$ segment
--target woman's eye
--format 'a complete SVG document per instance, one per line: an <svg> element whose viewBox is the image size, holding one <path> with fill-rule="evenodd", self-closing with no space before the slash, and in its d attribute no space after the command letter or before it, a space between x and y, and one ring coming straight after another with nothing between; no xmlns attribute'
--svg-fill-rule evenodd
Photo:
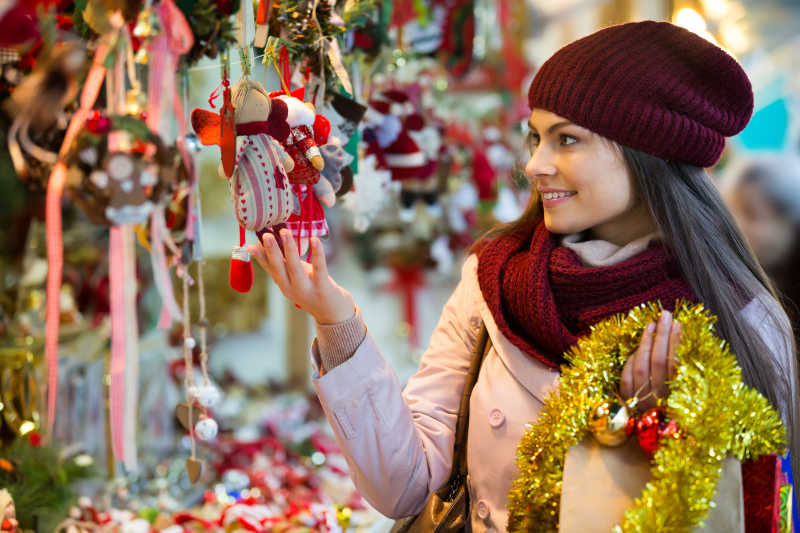
<svg viewBox="0 0 800 533"><path fill-rule="evenodd" d="M564 145L570 145L575 143L579 141L574 137L570 135L564 134L560 135L561 140L561 144Z"/></svg>
<svg viewBox="0 0 800 533"><path fill-rule="evenodd" d="M539 143L539 134L530 133L527 138L527 146L530 153L532 154L535 150Z"/></svg>

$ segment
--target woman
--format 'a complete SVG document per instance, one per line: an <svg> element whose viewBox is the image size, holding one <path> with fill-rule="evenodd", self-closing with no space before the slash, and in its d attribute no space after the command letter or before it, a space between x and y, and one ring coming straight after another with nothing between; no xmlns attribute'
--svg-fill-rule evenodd
<svg viewBox="0 0 800 533"><path fill-rule="evenodd" d="M471 352L482 320L492 342L471 397L467 453L472 531L504 530L507 517L506 496L516 474L515 451L526 424L537 418L547 394L555 388L564 351L595 322L644 302L660 299L666 310L625 366L620 393L665 396L680 331L670 314L678 297L705 303L719 318L716 333L730 342L748 383L770 398L792 430L793 456L799 456L795 424L797 371L786 316L703 168L717 162L727 137L743 129L752 112L752 91L747 77L735 60L703 39L671 24L648 21L610 27L563 47L540 68L529 89L531 157L525 168L535 193L523 217L486 235L463 265L461 282L447 303L418 370L403 391L369 335L350 294L328 277L321 243L314 241L312 265L300 261L289 238L285 260L271 237L250 249L287 297L314 316L318 329L312 352L319 371L313 382L363 495L382 513L396 517L418 513L428 496L446 481L451 467L454 428Z"/></svg>

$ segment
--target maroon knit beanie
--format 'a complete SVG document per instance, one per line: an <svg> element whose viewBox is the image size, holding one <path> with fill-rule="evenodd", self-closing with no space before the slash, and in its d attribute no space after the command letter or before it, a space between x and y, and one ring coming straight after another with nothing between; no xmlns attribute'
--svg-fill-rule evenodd
<svg viewBox="0 0 800 533"><path fill-rule="evenodd" d="M750 81L737 61L717 46L683 28L665 22L643 21L608 27L564 46L545 62L537 72L529 90L530 109L540 108L562 116L579 125L621 144L662 158L709 168L717 162L724 148L724 138L740 132L748 122L753 110L753 96Z"/></svg>

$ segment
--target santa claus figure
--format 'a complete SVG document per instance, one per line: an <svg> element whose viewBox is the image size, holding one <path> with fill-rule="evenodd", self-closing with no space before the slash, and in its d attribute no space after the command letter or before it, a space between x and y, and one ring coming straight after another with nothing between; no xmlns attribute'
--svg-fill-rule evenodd
<svg viewBox="0 0 800 533"><path fill-rule="evenodd" d="M407 94L401 90L394 89L381 92L369 102L369 108L366 115L368 125L364 136L368 146L367 153L376 156L380 167L390 171L393 180L401 183L401 203L400 218L405 221L411 221L415 216L415 204L422 201L430 213L435 216L439 214L437 182L434 178L437 165L435 154L438 150L438 145L430 153L428 145L424 151L415 137L423 138L428 144L429 135L423 118L415 109Z"/></svg>

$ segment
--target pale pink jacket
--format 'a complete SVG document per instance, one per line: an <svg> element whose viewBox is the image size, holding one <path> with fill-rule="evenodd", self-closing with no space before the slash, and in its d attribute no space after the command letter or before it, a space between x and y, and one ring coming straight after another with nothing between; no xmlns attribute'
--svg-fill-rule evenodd
<svg viewBox="0 0 800 533"><path fill-rule="evenodd" d="M499 330L481 294L477 278L477 259L473 254L463 264L461 281L447 302L416 374L412 376L404 390L369 333L345 362L327 363L323 351L336 343L336 328L318 326L318 337L311 350L316 370L313 382L322 405L348 461L355 484L367 500L380 512L390 517L402 517L418 513L428 496L446 482L450 473L457 412L472 351L481 322L485 322L492 344L471 397L468 439L468 476L472 532L505 531L507 519L506 499L516 473L516 449L526 425L536 419L548 394L557 387L558 372L528 357L509 341ZM621 248L603 241L576 242L570 235L564 241L587 265L598 266L619 263L644 249L651 238L640 239ZM743 318L757 325L779 360L788 362L792 350L778 329L762 327L765 305L755 300L742 311Z"/></svg>

